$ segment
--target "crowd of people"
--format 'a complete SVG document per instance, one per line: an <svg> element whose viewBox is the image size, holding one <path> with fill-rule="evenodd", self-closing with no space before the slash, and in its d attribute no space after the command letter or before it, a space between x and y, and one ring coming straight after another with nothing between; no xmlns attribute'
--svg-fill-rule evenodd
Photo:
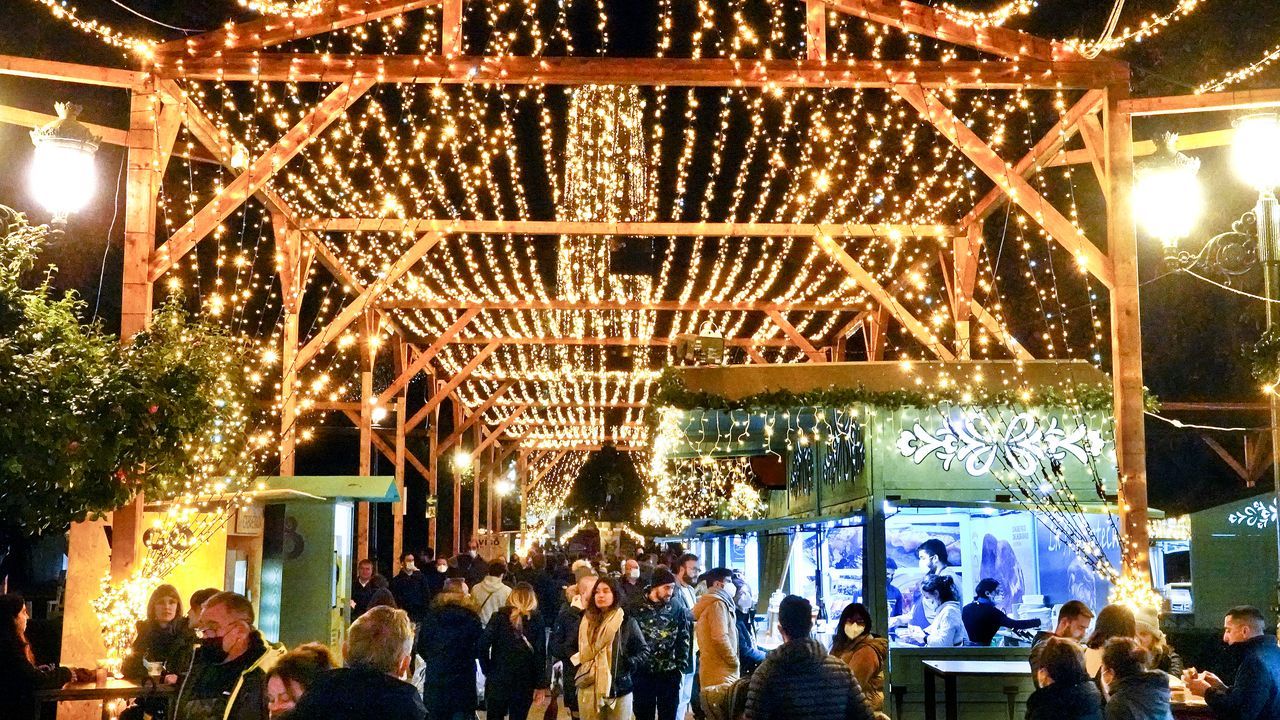
<svg viewBox="0 0 1280 720"><path fill-rule="evenodd" d="M425 720L473 720L481 709L489 720L525 720L540 700L547 701L553 718L561 702L574 720L684 720L688 713L705 720L870 720L884 717L889 641L872 633L873 618L867 606L854 602L841 610L830 648L813 638L814 609L806 598L786 595L778 605L775 631L782 643L766 654L757 643L755 594L739 573L725 568L703 570L696 554L644 554L614 562L535 552L526 560L484 562L473 547L451 560L405 553L392 580L382 578L370 560L359 563L351 594L351 618L339 663L324 644L308 643L291 650L269 643L255 627L254 605L242 595L210 589L193 594L186 614L177 589L164 584L153 592L122 672L131 681L175 685L175 700L144 696L123 712L125 720L333 720L363 716ZM1236 607L1225 617L1223 639L1236 656L1237 669L1230 684L1211 672L1185 667L1161 632L1156 616L1111 604L1095 614L1079 600L1062 605L1054 630L1037 634L1029 659L1036 689L1027 701L1027 720L1170 720L1171 683L1203 699L1223 720L1280 720L1280 648L1265 633L1263 614L1253 607ZM84 670L37 666L26 638L27 611L20 596L0 594L0 693L13 702L18 720L30 717L37 689L93 677ZM945 564L921 584L924 639L958 626L971 637L1014 622L998 610L1003 590L996 582L979 582L976 601L961 609Z"/></svg>

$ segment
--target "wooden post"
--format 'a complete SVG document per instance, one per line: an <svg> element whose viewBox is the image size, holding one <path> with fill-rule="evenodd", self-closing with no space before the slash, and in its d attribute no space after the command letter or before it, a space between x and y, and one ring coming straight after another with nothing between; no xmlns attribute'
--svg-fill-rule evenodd
<svg viewBox="0 0 1280 720"><path fill-rule="evenodd" d="M405 480L406 445L405 441L406 397L402 389L394 399L395 422L394 465L395 480L399 499L392 507L393 529L393 557L400 557L403 549L403 523L404 509L407 503ZM397 374L402 371L406 364L407 344L398 340L394 348L396 370Z"/></svg>
<svg viewBox="0 0 1280 720"><path fill-rule="evenodd" d="M462 549L460 541L461 535L460 531L461 513L461 474L455 464L452 471L453 483L452 546L454 554L460 554ZM455 398L451 403L455 428L462 422L462 411L461 404ZM437 382L437 395L442 391L445 384L443 380Z"/></svg>
<svg viewBox="0 0 1280 720"><path fill-rule="evenodd" d="M1150 581L1147 491L1145 453L1142 345L1139 306L1136 234L1130 191L1133 179L1132 118L1120 105L1130 97L1127 83L1108 87L1105 106L1106 174L1108 185L1108 245L1115 282L1111 292L1111 333L1116 452L1118 465L1120 515L1124 541L1123 566L1125 575Z"/></svg>
<svg viewBox="0 0 1280 720"><path fill-rule="evenodd" d="M528 477L529 464L528 451L520 450L518 454L516 472L520 490L520 505L518 509L519 521L519 529L522 536L527 530L526 516L529 490Z"/></svg>
<svg viewBox="0 0 1280 720"><path fill-rule="evenodd" d="M279 445L280 473L283 477L295 475L295 460L297 429L298 376L296 363L299 344L299 313L306 272L303 268L301 231L294 227L290 227L284 217L278 214L272 214L273 229L277 243L277 262L282 294L284 316L280 357L282 370L281 377L281 432Z"/></svg>
<svg viewBox="0 0 1280 720"><path fill-rule="evenodd" d="M360 326L361 366L360 372L361 388L361 400L359 420L359 475L366 477L372 475L372 415L374 394L373 389L373 369L376 361L375 330L376 316L371 312L365 312ZM369 557L370 547L370 508L368 502L359 502L357 507L356 542L357 557L361 559Z"/></svg>
<svg viewBox="0 0 1280 720"><path fill-rule="evenodd" d="M483 426L478 424L473 428L472 459L472 512L471 533L473 537L478 536L480 527L480 488L482 475L486 466L483 460L484 454L480 447L483 437Z"/></svg>
<svg viewBox="0 0 1280 720"><path fill-rule="evenodd" d="M969 226L966 236L953 239L953 281L952 308L955 325L956 355L958 360L971 360L970 324L972 313L972 301L977 273L978 260L983 240L983 223L979 221Z"/></svg>
<svg viewBox="0 0 1280 720"><path fill-rule="evenodd" d="M427 430L428 457L427 461L428 471L426 477L428 497L436 499L436 505L434 515L427 520L427 535L429 546L436 550L438 557L442 553L443 549L438 536L438 517L442 509L439 504L438 489L439 461L438 453L439 435L439 407L433 411ZM427 387L435 388L434 376L429 374Z"/></svg>
<svg viewBox="0 0 1280 720"><path fill-rule="evenodd" d="M827 6L825 0L806 0L806 50L808 59L817 61L826 60L827 54L826 19Z"/></svg>

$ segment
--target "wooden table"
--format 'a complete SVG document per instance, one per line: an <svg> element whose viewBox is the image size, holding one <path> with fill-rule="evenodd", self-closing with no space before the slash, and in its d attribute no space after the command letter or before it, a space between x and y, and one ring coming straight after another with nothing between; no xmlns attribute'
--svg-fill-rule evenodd
<svg viewBox="0 0 1280 720"><path fill-rule="evenodd" d="M140 698L164 699L170 706L171 711L177 692L177 685L140 685L124 680L111 678L101 685L95 682L81 683L69 683L59 688L41 690L37 693L36 702L37 717L39 717L39 709L42 704L78 701L103 701L103 717L107 719L106 701Z"/></svg>
<svg viewBox="0 0 1280 720"><path fill-rule="evenodd" d="M955 661L939 660L926 660L922 662L924 674L925 720L937 720L936 707L936 680L942 678L944 686L944 699L946 720L958 720L957 677L1031 677L1030 664L1024 661L959 660Z"/></svg>
<svg viewBox="0 0 1280 720"><path fill-rule="evenodd" d="M1172 714L1175 720L1211 719L1215 716L1202 697L1196 697L1188 694L1186 700L1181 702L1171 702L1171 708Z"/></svg>

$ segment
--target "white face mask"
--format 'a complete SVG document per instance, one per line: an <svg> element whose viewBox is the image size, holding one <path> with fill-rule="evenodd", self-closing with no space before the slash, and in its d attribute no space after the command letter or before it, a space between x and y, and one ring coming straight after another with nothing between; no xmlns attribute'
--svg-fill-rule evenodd
<svg viewBox="0 0 1280 720"><path fill-rule="evenodd" d="M473 558L477 556L478 552L474 549L470 549L472 550L468 550L468 554Z"/></svg>
<svg viewBox="0 0 1280 720"><path fill-rule="evenodd" d="M640 572L638 568L636 568L628 571L629 578L633 579L638 579L640 575Z"/></svg>
<svg viewBox="0 0 1280 720"><path fill-rule="evenodd" d="M447 564L441 564L437 565L437 569L438 573L443 574L447 572L448 568Z"/></svg>
<svg viewBox="0 0 1280 720"><path fill-rule="evenodd" d="M856 623L847 623L844 628L844 634L851 640L856 639L862 635L866 628L862 624Z"/></svg>

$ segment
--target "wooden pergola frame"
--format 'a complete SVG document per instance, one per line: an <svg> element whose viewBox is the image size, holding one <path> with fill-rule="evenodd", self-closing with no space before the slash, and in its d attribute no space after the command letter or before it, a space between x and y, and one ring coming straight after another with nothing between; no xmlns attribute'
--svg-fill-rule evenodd
<svg viewBox="0 0 1280 720"><path fill-rule="evenodd" d="M1128 191L1133 173L1132 116L1280 105L1280 90L1130 99L1128 65L1110 58L1084 59L1060 44L1001 27L975 28L911 0L805 0L807 53L801 60L463 57L460 0L348 0L307 19L263 18L159 46L152 65L134 71L8 56L0 57L0 74L128 89L132 99L128 129L96 128L106 142L127 147L122 336L144 330L151 318L154 283L248 198L256 197L271 213L284 305L281 473L292 473L299 370L355 322L367 336L378 325L392 327L400 337L393 350L398 379L382 394L372 392L372 351L362 360L362 402L343 410L361 430L361 471L367 473L373 447L393 458L401 489L406 461L427 477L431 494L436 492L438 450L462 444L462 435L439 441L435 419L427 424L431 450L426 463L404 449L405 432L439 414L440 404L504 342L613 344L614 339L480 337L464 332L478 312L498 309L675 310L693 307L687 303L586 304L575 307L540 301L403 300L385 297L395 282L447 235L459 233L617 234L777 236L811 239L875 302L875 309L860 314L843 332L866 331L870 350L892 318L940 359L970 358L970 322L977 319L1017 357L1030 356L973 297L985 218L1005 201L1015 203L1110 291L1112 362L1126 571L1146 576L1147 505L1135 231ZM904 99L997 186L954 226L821 226L706 223L539 223L517 220L472 221L347 218L304 219L269 187L277 172L373 87L380 83L580 85L585 84L882 89ZM182 156L230 167L235 148L176 82L185 79L338 82L334 90L161 246L156 246L156 197L179 130L185 126L201 147ZM898 302L891 288L876 281L845 249L845 240L890 233L950 238L948 288L956 330L950 342L938 337ZM936 91L1003 88L1044 89L1079 88L1088 92L1026 156L1011 164L955 117ZM439 4L443 7L442 48L437 56L349 56L272 52L275 45ZM997 56L997 61L894 61L832 60L826 53L826 15L831 10ZM1092 243L1025 179L1039 168L1086 161L1093 166L1107 200L1107 251ZM421 237L379 280L367 286L323 243L320 232L409 231ZM298 320L303 286L316 261L356 296L320 333L300 347ZM781 315L787 311L820 311L816 305L765 303L741 308L709 302L706 307L765 312L784 337L729 339L761 362L757 347L797 346L814 361L822 354ZM141 560L142 499L114 513L113 576L124 578ZM464 310L456 323L422 350L389 313L408 308ZM458 427L478 434L477 445L500 443L502 430L486 435L478 416L493 409L508 413L501 429L526 411L556 404L500 401L495 396L465 419L457 402ZM438 379L432 364L446 344L483 344L460 374ZM419 373L430 374L435 392L428 404L408 418L404 390ZM66 596L86 607L99 582L90 570L71 571ZM0 121L30 126L47 121L43 114L0 106ZM372 428L373 409L394 404L395 429L389 439ZM93 543L90 529L75 526L71 545ZM1086 150L1064 150L1065 141L1080 132ZM367 508L361 513L360 548L367 548ZM453 548L459 546L456 491ZM92 625L73 618L67 633ZM591 450L597 445L581 444L559 450ZM438 547L433 519L427 541ZM627 402L599 406L632 408ZM620 337L616 344L641 344Z"/></svg>

